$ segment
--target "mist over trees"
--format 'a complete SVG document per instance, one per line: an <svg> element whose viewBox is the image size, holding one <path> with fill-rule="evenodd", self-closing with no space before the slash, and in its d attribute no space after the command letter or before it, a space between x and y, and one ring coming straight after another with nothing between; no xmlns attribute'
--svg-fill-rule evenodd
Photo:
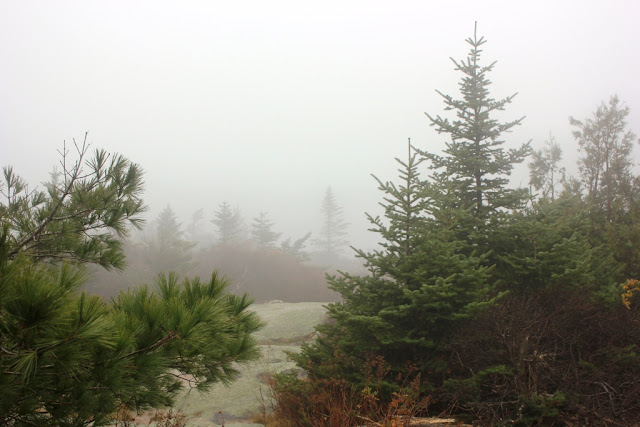
<svg viewBox="0 0 640 427"><path fill-rule="evenodd" d="M180 274L184 274L190 269L192 262L192 250L196 244L185 239L181 224L178 223L175 213L168 205L159 215L156 222L156 229L154 234L144 244L144 252L146 259L147 269L152 269L158 266L165 266L166 271L172 271Z"/></svg>
<svg viewBox="0 0 640 427"><path fill-rule="evenodd" d="M566 175L566 168L559 165L562 158L562 149L554 137L550 134L543 147L539 149L534 149L531 154L531 161L528 165L530 172L530 183L536 191L542 191L541 195L542 199L549 198L552 200L556 200L556 193L559 189L561 185L565 183Z"/></svg>
<svg viewBox="0 0 640 427"><path fill-rule="evenodd" d="M272 231L273 223L268 219L268 215L265 211L260 211L259 215L255 217L252 223L251 235L253 239L259 247L264 248L274 247L275 243L280 237L282 233Z"/></svg>
<svg viewBox="0 0 640 427"><path fill-rule="evenodd" d="M292 302L305 301L331 301L338 297L336 293L327 288L324 273L339 268L347 271L360 269L360 262L350 259L341 251L344 240L337 240L345 235L341 208L337 205L331 192L330 253L326 253L326 244L317 250L310 248L311 231L300 237L283 236L266 211L262 210L253 218L248 229L238 207L233 208L229 202L221 201L211 221L205 221L206 215L203 209L195 211L185 231L169 205L143 231L126 240L124 244L128 264L124 272L116 275L91 267L92 276L86 286L89 291L105 296L112 296L132 285L151 282L160 272L171 271L192 276L205 276L213 265L232 280L233 286L230 291L238 293L249 292L258 301L280 300ZM326 232L326 218L321 223L308 225ZM319 201L320 211L327 201L326 196Z"/></svg>
<svg viewBox="0 0 640 427"><path fill-rule="evenodd" d="M399 176L393 183L377 179L385 216L367 215L373 231L380 236L380 250L356 252L369 271L361 275L342 273L329 277L329 287L341 295L341 301L328 305L330 321L317 327L319 337L294 358L305 373L305 380L287 373L276 376L277 414L291 421L295 417L311 424L322 424L322 414L339 414L351 426L363 419L409 419L417 414L455 414L464 421L493 425L567 425L606 421L607 425L635 425L640 419L640 384L633 378L640 378L640 303L637 292L640 178L631 174L631 144L638 139L626 126L627 107L621 107L617 95L599 106L591 119L570 119L580 151L580 178L566 178L560 147L551 136L542 148L533 151L528 143L506 150L504 135L525 118L502 122L496 116L510 104L515 95L496 101L490 93L488 75L496 64L482 65L479 48L487 42L474 31L467 59L452 62L461 75L460 100L438 91L453 118L427 114L431 126L449 138L441 156L409 144L406 159L397 158ZM530 185L537 193L507 186L513 167L530 156Z"/></svg>
<svg viewBox="0 0 640 427"><path fill-rule="evenodd" d="M606 211L607 219L611 222L615 203L624 203L622 198L626 199L632 182L631 168L632 164L631 152L633 143L637 141L637 136L630 130L626 129L627 124L626 119L629 113L629 108L621 105L618 96L613 95L606 105L604 100L597 108L592 117L582 121L570 117L570 123L575 129L572 134L578 143L581 155L579 161L579 168L582 182L587 190L587 195L593 203Z"/></svg>
<svg viewBox="0 0 640 427"><path fill-rule="evenodd" d="M260 357L252 334L263 325L250 309L251 301L326 301L328 321L317 326L317 338L292 357L300 368L275 375L271 382L276 416L295 425L395 425L409 422L413 416L450 415L463 422L487 425L639 425L640 412L640 177L632 150L640 141L628 125L630 109L616 94L601 102L588 117L567 120L579 149L578 176L569 176L562 147L552 134L540 147L507 138L525 119L512 104L516 96L494 97L490 78L497 62L484 63L485 40L475 29L469 39L466 59L451 59L460 84L457 96L439 91L443 113L427 112L425 122L445 141L443 150L410 139L395 161L397 176L389 181L373 174L382 214L364 213L379 246L363 250L351 241L338 187L329 187L317 203L319 220L306 217L302 234L288 235L286 225L273 221L271 208L243 215L233 199L220 200L212 213L199 208L184 226L169 203L144 227L143 169L123 156L90 150L86 141L62 149L60 166L41 187L32 188L9 166L3 167L0 207L0 423L11 425L101 425L113 423L114 412L168 406L185 384L201 390L236 379L239 365ZM510 187L511 174L522 163L528 163L529 188Z"/></svg>
<svg viewBox="0 0 640 427"><path fill-rule="evenodd" d="M33 190L9 167L4 167L4 180L0 188L3 198L0 209L0 424L9 425L109 425L120 410L137 412L171 405L177 393L187 385L204 391L217 383L229 383L238 376L238 366L260 357L252 334L263 326L256 314L248 311L251 299L228 293L229 282L214 272L209 280L181 279L174 273L157 276L153 290L146 285L123 290L111 302L79 290L87 280L85 264L96 264L105 269L123 269L125 257L121 241L130 226L140 227L140 214L146 209L142 201L142 170L124 157L97 150L90 157L87 143L75 144L75 154L62 148L61 175L45 185L46 191ZM168 206L160 215L152 253L156 262L177 264L181 252L191 247L181 239L181 229Z"/></svg>
<svg viewBox="0 0 640 427"><path fill-rule="evenodd" d="M219 209L215 211L214 219L211 221L216 227L218 239L218 242L222 244L227 244L241 239L245 228L243 219L238 209L234 210L225 200L219 204Z"/></svg>
<svg viewBox="0 0 640 427"><path fill-rule="evenodd" d="M320 210L322 215L322 226L319 235L313 242L318 249L319 255L324 262L330 262L338 257L344 250L348 243L346 239L349 224L345 222L343 215L343 209L338 203L331 187L328 187L323 198Z"/></svg>

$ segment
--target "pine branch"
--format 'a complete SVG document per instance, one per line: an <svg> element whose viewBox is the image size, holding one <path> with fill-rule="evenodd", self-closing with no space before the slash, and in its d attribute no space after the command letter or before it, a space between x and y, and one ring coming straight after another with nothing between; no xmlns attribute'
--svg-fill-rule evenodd
<svg viewBox="0 0 640 427"><path fill-rule="evenodd" d="M64 190L62 195L47 217L41 223L36 230L33 231L29 237L18 243L14 249L8 255L10 259L15 257L23 247L33 241L38 239L45 228L54 218L58 210L63 206L64 202L71 192L75 183L79 178L81 171L81 164L87 149L87 141L88 131L85 135L83 144L81 150L73 140L79 153L79 158L71 172L64 169L64 173L70 175L70 179ZM63 147L63 167L66 167L66 159L67 151Z"/></svg>

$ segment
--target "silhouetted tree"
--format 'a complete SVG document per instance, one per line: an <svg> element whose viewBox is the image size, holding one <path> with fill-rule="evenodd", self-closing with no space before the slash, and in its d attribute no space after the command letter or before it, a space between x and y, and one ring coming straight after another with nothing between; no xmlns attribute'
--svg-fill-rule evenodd
<svg viewBox="0 0 640 427"><path fill-rule="evenodd" d="M243 223L242 218L238 210L233 210L230 205L227 201L220 203L219 208L215 213L215 218L211 221L217 228L219 243L226 244L241 238Z"/></svg>
<svg viewBox="0 0 640 427"><path fill-rule="evenodd" d="M560 162L562 158L562 149L551 134L549 138L545 143L545 146L539 150L532 150L532 160L529 164L530 174L530 184L537 190L542 190L542 198L549 197L554 201L556 197L556 185L565 181L565 168L560 166Z"/></svg>
<svg viewBox="0 0 640 427"><path fill-rule="evenodd" d="M187 272L191 266L192 260L192 249L196 244L188 241L183 238L184 234L172 208L168 205L158 216L155 234L147 243L146 252L146 260L152 273L156 274L163 271L174 271L183 274Z"/></svg>
<svg viewBox="0 0 640 427"><path fill-rule="evenodd" d="M259 247L265 248L270 247L274 247L275 243L282 233L277 233L272 230L273 223L269 220L266 212L261 211L258 216L254 218L252 225L251 234L253 239Z"/></svg>
<svg viewBox="0 0 640 427"><path fill-rule="evenodd" d="M294 241L292 245L291 238L286 238L281 244L281 249L287 254L302 262L310 260L310 258L307 252L305 252L304 248L307 241L311 235L311 231L302 237Z"/></svg>
<svg viewBox="0 0 640 427"><path fill-rule="evenodd" d="M572 132L578 142L581 154L579 165L582 180L587 189L590 200L604 210L609 221L613 219L614 204L620 200L625 190L630 189L631 179L631 155L632 143L637 140L636 135L631 131L626 129L627 124L626 119L629 113L629 108L621 105L618 97L615 95L610 98L608 105L603 102L599 105L592 117L582 122L570 116L569 120L571 125L578 128Z"/></svg>
<svg viewBox="0 0 640 427"><path fill-rule="evenodd" d="M336 256L348 243L345 238L347 234L346 230L349 224L344 221L343 216L343 209L337 203L331 187L327 187L321 206L322 220L322 225L320 237L314 241L316 245L326 256Z"/></svg>

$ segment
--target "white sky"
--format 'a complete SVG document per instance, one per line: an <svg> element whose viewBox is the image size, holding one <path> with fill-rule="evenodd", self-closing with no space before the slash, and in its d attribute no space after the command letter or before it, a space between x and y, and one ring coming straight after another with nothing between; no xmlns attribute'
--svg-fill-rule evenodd
<svg viewBox="0 0 640 427"><path fill-rule="evenodd" d="M331 186L350 223L352 244L370 248L375 236L365 231L364 211L376 213L380 195L370 173L387 180L396 177L394 157L405 157L407 137L422 149L441 150L445 139L434 132L423 113L443 114L443 104L435 88L456 96L459 78L448 57L464 59L476 19L480 35L486 36L485 61L499 60L491 77L494 98L520 93L501 119L510 120L526 115L524 125L507 136L507 149L532 139L535 147L540 147L551 131L564 148L567 167L572 171L577 157L567 117L587 118L600 102L617 93L631 109L630 128L640 135L640 24L640 2L632 1L375 1L18 1L0 0L0 165L10 164L32 184L46 180L64 140L81 139L87 130L92 145L118 152L140 164L146 172L146 198L152 218L169 203L185 225L193 211L203 207L208 220L222 200L240 208L247 221L265 209L283 234L299 237L308 231L319 232L319 207L326 187ZM527 168L522 168L514 175L514 184L528 185Z"/></svg>

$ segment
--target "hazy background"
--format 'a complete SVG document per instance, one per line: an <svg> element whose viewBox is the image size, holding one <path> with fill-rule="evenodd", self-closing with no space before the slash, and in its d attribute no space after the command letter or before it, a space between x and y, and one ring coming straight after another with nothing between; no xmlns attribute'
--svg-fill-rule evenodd
<svg viewBox="0 0 640 427"><path fill-rule="evenodd" d="M446 139L433 131L423 113L443 114L443 104L435 88L456 96L459 77L448 57L465 58L476 19L479 33L487 38L484 64L497 59L491 95L498 99L519 91L519 95L500 119L508 120L527 115L523 126L508 136L508 146L514 147L532 138L534 147L540 147L551 131L564 148L566 166L573 172L577 155L567 116L586 119L602 101L617 93L631 109L629 128L640 134L640 24L640 7L636 1L539 1L535 2L447 1L322 1L4 1L0 1L0 165L10 164L31 183L46 181L64 140L81 140L86 130L93 146L124 154L146 170L146 199L151 220L169 203L185 226L193 212L202 207L208 221L222 200L239 207L247 222L265 209L284 237L320 232L320 204L326 188L330 185L350 224L350 240L356 247L373 247L376 236L366 231L365 211L378 213L379 194L371 172L386 180L396 177L394 157L405 157L407 137L422 149L441 150ZM514 185L528 185L528 170L522 166L513 177Z"/></svg>

